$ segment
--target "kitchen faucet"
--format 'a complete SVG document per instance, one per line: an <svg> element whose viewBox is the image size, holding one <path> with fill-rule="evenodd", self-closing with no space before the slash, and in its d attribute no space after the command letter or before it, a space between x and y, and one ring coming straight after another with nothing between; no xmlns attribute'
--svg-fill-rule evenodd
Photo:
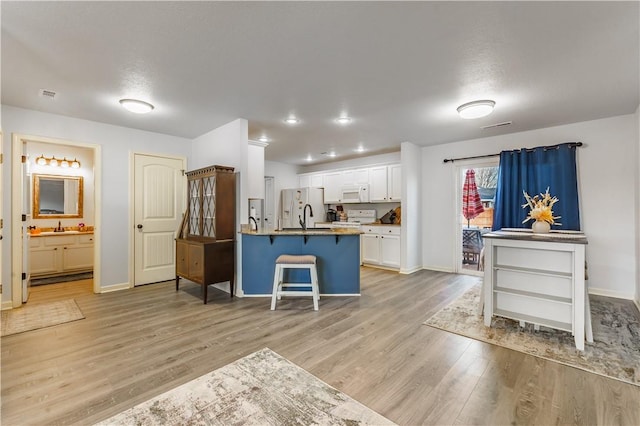
<svg viewBox="0 0 640 426"><path fill-rule="evenodd" d="M249 223L250 225L252 220L253 221L255 225L255 231L258 231L258 225L256 220L253 216L249 216Z"/></svg>
<svg viewBox="0 0 640 426"><path fill-rule="evenodd" d="M299 222L303 230L307 230L306 223L306 210L308 206L309 208L309 217L313 217L313 213L312 206L309 204L305 204L303 211L303 217L301 218L299 214Z"/></svg>

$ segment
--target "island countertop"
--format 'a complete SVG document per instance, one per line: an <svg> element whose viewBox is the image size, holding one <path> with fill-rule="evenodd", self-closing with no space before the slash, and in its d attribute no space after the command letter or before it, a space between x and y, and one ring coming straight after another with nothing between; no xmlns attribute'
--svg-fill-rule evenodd
<svg viewBox="0 0 640 426"><path fill-rule="evenodd" d="M359 235L363 233L361 230L357 229L342 228L330 229L324 229L308 228L307 230L297 229L275 230L266 230L254 231L242 230L240 233L244 235L273 236L311 236L315 235L322 236Z"/></svg>

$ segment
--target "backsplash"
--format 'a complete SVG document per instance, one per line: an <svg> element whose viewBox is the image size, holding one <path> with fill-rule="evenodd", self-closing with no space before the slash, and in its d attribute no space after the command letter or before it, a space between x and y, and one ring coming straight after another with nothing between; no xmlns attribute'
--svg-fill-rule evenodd
<svg viewBox="0 0 640 426"><path fill-rule="evenodd" d="M337 204L342 206L344 211L351 210L376 210L376 218L379 219L383 216L389 211L401 206L401 203L356 203L352 204L351 203L347 204ZM325 205L325 211L330 208L336 210L336 204L331 204L329 205Z"/></svg>

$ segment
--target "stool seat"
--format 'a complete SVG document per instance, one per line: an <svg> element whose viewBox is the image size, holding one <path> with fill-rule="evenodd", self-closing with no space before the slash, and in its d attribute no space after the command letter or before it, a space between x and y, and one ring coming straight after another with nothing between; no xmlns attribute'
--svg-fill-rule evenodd
<svg viewBox="0 0 640 426"><path fill-rule="evenodd" d="M279 256L276 260L276 264L316 264L316 256L312 255L290 255L284 254Z"/></svg>
<svg viewBox="0 0 640 426"><path fill-rule="evenodd" d="M282 254L276 259L274 277L271 306L271 310L275 310L277 301L283 296L312 296L314 308L314 310L318 310L319 290L316 263L316 256L312 255L294 255ZM284 272L285 269L308 269L310 276L310 282L306 283L289 283L283 282ZM310 290L301 290L301 288L307 288L310 287ZM289 290L290 288L296 290Z"/></svg>

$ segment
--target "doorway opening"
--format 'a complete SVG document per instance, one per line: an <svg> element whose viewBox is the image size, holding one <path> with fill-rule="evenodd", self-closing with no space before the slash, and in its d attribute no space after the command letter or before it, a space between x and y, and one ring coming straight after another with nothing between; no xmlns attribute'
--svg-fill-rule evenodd
<svg viewBox="0 0 640 426"><path fill-rule="evenodd" d="M14 134L12 140L12 250L15 255L12 262L12 307L18 307L28 300L32 283L43 285L80 282L86 287L88 279L93 292L99 292L99 228L100 216L95 204L100 192L100 146L49 138Z"/></svg>
<svg viewBox="0 0 640 426"><path fill-rule="evenodd" d="M456 237L457 241L456 272L473 275L481 275L483 270L483 250L484 246L483 235L492 229L496 187L497 187L498 165L497 160L489 162L464 163L458 166L456 170L457 176L457 198L458 202L456 228Z"/></svg>

